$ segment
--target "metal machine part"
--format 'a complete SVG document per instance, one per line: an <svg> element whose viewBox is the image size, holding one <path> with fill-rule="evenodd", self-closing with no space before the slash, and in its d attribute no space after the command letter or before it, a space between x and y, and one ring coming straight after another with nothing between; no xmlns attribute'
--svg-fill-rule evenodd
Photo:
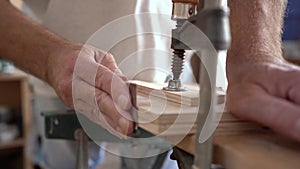
<svg viewBox="0 0 300 169"><path fill-rule="evenodd" d="M209 39L213 45L217 52L216 56L204 57L202 58L200 74L200 84L201 88L200 93L200 103L197 128L196 143L196 152L193 167L193 169L210 169L212 164L213 142L213 134L206 140L204 142L200 141L200 135L205 124L208 124L210 128L211 128L215 120L211 118L215 115L210 116L209 113L215 113L216 99L215 88L216 90L216 77L218 57L218 53L223 50L227 50L229 48L231 40L230 30L229 15L229 9L227 6L227 0L205 0L204 9L198 12L198 17L197 15L191 18L190 22L193 23L203 31Z"/></svg>
<svg viewBox="0 0 300 169"><path fill-rule="evenodd" d="M200 75L199 80L201 88L200 93L200 101L201 99L199 110L196 139L196 151L194 162L193 169L210 169L212 163L213 135L204 141L199 139L201 132L205 124L213 124L213 119L209 116L210 112L215 114L215 101L216 75L218 56L219 51L226 50L229 48L231 39L229 23L229 9L227 6L227 0L202 0L201 2L195 1L198 3L197 12L186 20L187 19L177 19L177 28L172 30L172 41L171 48L174 49L173 66L172 64L173 79L169 81L169 85L166 90L174 89L179 92L182 88L179 78L181 73L184 56L182 51L190 49L186 45L182 43L180 39L184 39L192 42L195 37L188 32L186 32L187 28L190 24L185 24L182 22L188 21L200 29L209 39L217 52L216 54L209 54L209 56L202 57ZM192 0L173 0L173 3L179 2L180 3L185 3L196 2ZM174 81L177 80L177 86L174 87ZM178 57L181 58L181 62L178 62ZM177 51L181 51L179 57ZM212 128L212 125L207 127Z"/></svg>
<svg viewBox="0 0 300 169"><path fill-rule="evenodd" d="M74 134L74 136L78 143L77 148L77 153L76 168L79 169L88 169L88 137L86 133L85 133L83 129L77 129Z"/></svg>
<svg viewBox="0 0 300 169"><path fill-rule="evenodd" d="M206 9L213 8L226 7L227 5L227 0L204 0L204 8Z"/></svg>
<svg viewBox="0 0 300 169"><path fill-rule="evenodd" d="M177 23L176 28L172 30L172 43L177 40L177 36L184 22L190 18L191 16L195 15L197 3L197 0L182 1L183 0L173 0L172 19L176 21ZM168 86L163 88L164 90L171 91L184 91L185 89L182 85L180 80L180 76L182 72L184 63L185 51L184 49L177 49L173 48L173 55L172 68L173 78L169 80ZM171 47L172 49L172 44Z"/></svg>
<svg viewBox="0 0 300 169"><path fill-rule="evenodd" d="M84 121L90 124L89 128L84 128L88 130L86 131L93 130L98 131L100 134L93 138L96 143L104 142L108 142L130 144L139 144L152 145L160 149L165 149L172 146L168 143L157 139L153 140L154 135L140 128L132 135L133 139L121 139L111 134L105 129L93 122L83 115L75 112L75 110L68 110L66 111L58 111L48 112L42 113L45 119L45 137L48 139L54 139L73 140L78 142L77 146L77 150L76 169L88 169L88 141L91 141L86 133L82 127L80 122ZM168 151L164 152L164 153L157 155L157 157L152 168L154 169L161 168L163 164L165 158L167 157ZM135 138L150 138L139 142L135 141Z"/></svg>
<svg viewBox="0 0 300 169"><path fill-rule="evenodd" d="M172 14L172 20L183 19L187 19L193 15L194 15L196 10L196 6L195 4L187 3L182 3L178 2L180 3L173 3Z"/></svg>
<svg viewBox="0 0 300 169"><path fill-rule="evenodd" d="M179 169L191 169L192 165L193 165L194 157L193 155L184 151L179 148L175 147L173 147L173 151L170 157L172 160L176 160L178 165ZM216 164L212 164L211 167L211 169L226 169L220 165Z"/></svg>

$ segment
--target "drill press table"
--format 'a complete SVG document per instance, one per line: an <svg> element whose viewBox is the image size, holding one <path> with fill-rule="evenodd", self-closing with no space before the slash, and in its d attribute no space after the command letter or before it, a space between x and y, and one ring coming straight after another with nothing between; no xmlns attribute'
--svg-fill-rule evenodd
<svg viewBox="0 0 300 169"><path fill-rule="evenodd" d="M247 135L233 135L215 136L214 141L214 157L213 159L214 163L220 164L228 169L284 169L295 169L299 168L300 150L300 143L291 141L273 133L250 133ZM52 139L64 139L75 140L74 135L75 130L81 127L73 110L68 112L55 112L45 113L46 125L46 137ZM194 149L195 141L195 135L191 134L184 137L184 138L179 144L174 145L184 151L187 156L191 156L195 153ZM108 133L105 137L98 136L101 141L112 142L122 142L122 141ZM139 128L137 137L150 137L156 134L147 131L147 128ZM161 138L167 142L164 144L172 143L176 139L176 135ZM105 129L98 126L100 131Z"/></svg>
<svg viewBox="0 0 300 169"><path fill-rule="evenodd" d="M295 169L299 168L300 150L300 143L295 142L291 141L273 133L250 133L247 135L233 135L215 136L214 141L214 152L213 159L214 163L219 164L223 166L227 169L291 169ZM192 134L187 136L178 144L175 146L191 154L195 154L195 135ZM167 138L163 138L167 141L171 143L173 142L175 136Z"/></svg>
<svg viewBox="0 0 300 169"><path fill-rule="evenodd" d="M255 123L249 124L233 117L228 116L229 112L224 112L221 120L218 126L229 126L224 130L220 130L217 128L214 138L214 144L213 163L220 164L226 168L231 169L288 169L294 169L299 168L300 152L300 143L288 139L276 134L269 130ZM178 143L178 139L182 136L170 135L162 138L171 143L182 150L183 150L187 153L180 153L186 156L195 155L195 134L190 134L184 137L182 141ZM153 84L148 84L136 82L137 86L136 96L147 94L150 94L146 97L137 97L137 99L148 99L153 105L145 108L143 100L141 101L137 100L136 104L139 109L148 109L148 114L151 113L156 114L157 109L150 107L155 107L155 102L157 94L153 94L149 97L152 92L147 91ZM170 108L172 103L166 103L165 109L161 112L156 120L157 121L162 117L164 113L169 113L174 111ZM154 135L161 135L161 132L141 124L140 127ZM190 110L190 107L186 109L181 105L180 106L184 113ZM251 130L248 130L239 129L246 126ZM168 93L165 93L166 99L168 99ZM218 98L223 98L221 93ZM141 112L138 116L144 116ZM185 116L185 120L189 117ZM172 99L175 97L169 97Z"/></svg>
<svg viewBox="0 0 300 169"><path fill-rule="evenodd" d="M219 164L228 169L295 169L299 168L300 152L300 143L292 141L274 133L267 129L264 130L255 132L255 131L250 132L217 134L214 138L214 148L213 159L214 163ZM75 140L74 134L77 129L81 127L76 114L73 110L66 112L54 112L44 113L46 123L46 137L53 139L64 139ZM183 163L183 169L190 168L192 163L193 157L195 153L195 135L191 133L185 136L172 134L170 135L165 135L161 137L166 143L159 142L157 145L165 147L172 143L175 146L173 158ZM118 139L117 137L113 136L108 132L106 130L95 124L90 126L95 130L102 134L96 139L97 141L114 142L130 142L130 139L126 141ZM161 134L159 130L153 130L153 126L139 125L139 128L133 137L146 138L159 135ZM178 143L178 137L184 138ZM155 144L157 143L149 141L147 144Z"/></svg>

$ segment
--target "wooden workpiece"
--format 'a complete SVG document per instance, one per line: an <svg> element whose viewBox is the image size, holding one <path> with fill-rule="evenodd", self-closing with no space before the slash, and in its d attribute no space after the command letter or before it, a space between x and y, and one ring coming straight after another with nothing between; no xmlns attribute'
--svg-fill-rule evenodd
<svg viewBox="0 0 300 169"><path fill-rule="evenodd" d="M220 113L222 117L214 137L214 154L213 161L223 166L227 169L299 169L300 149L300 143L288 139L274 133L257 124L240 120L235 117L228 112ZM185 124L191 122L191 119L196 117L194 113L198 113L194 106L190 106L183 104L177 104L176 101L165 100L158 96L159 91L167 95L165 91L161 91L158 86L164 86L164 84L160 85L142 82L138 81L134 81L137 89L137 106L139 109L138 117L142 122L139 126L155 135L159 135L164 139L185 151L194 154L195 148L195 137L193 129L190 130L190 134L183 136L184 133L180 133L180 127L184 127ZM167 130L169 128L165 124L173 123L179 113L183 113L185 118L181 119L181 121L176 121L177 125L177 134L172 132L167 135L161 135L163 129ZM220 125L225 127L226 130L220 130ZM165 104L162 111L160 104ZM178 142L178 138L183 138L179 143ZM153 91L149 91L149 87L151 89L153 86ZM189 96L181 93L180 96L182 95ZM241 130L242 126L246 128ZM221 92L217 92L221 96ZM151 104L148 103L150 99Z"/></svg>
<svg viewBox="0 0 300 169"><path fill-rule="evenodd" d="M166 91L161 89L168 84L159 84L140 81L132 81L130 82L136 86L136 97L138 110L138 120L139 126L144 128L154 134L167 136L168 135L175 135L188 133L192 134L196 132L196 122L199 106L199 87L196 85L185 85L187 91L178 92ZM224 134L245 132L246 131L261 130L261 126L239 119L227 112L224 112L225 92L217 89L218 106L215 118L217 130L216 131L217 134ZM231 128L237 128L234 130Z"/></svg>

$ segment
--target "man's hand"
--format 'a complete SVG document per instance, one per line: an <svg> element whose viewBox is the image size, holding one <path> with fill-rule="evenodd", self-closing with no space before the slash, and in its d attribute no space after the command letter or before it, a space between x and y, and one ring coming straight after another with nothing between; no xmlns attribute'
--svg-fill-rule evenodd
<svg viewBox="0 0 300 169"><path fill-rule="evenodd" d="M126 79L120 72L117 67L114 59L112 55L106 52L102 51L90 46L73 45L69 45L64 49L53 53L60 57L49 57L48 66L48 80L55 89L59 97L69 106L82 113L94 122L102 126L112 133L120 137L131 135L133 128L132 117L128 111L131 107L130 96L129 92L124 80Z"/></svg>
<svg viewBox="0 0 300 169"><path fill-rule="evenodd" d="M59 96L67 105L76 109L85 115L93 121L101 125L116 135L121 136L120 133L126 135L130 135L133 129L133 124L131 121L131 117L128 111L130 107L130 96L127 88L118 70L112 55L89 46L78 45L65 40L34 23L24 16L21 12L17 10L7 1L0 1L0 35L2 39L0 42L0 56L12 61L15 65L49 83L53 86Z"/></svg>
<svg viewBox="0 0 300 169"><path fill-rule="evenodd" d="M258 122L271 128L284 135L286 135L300 141L300 68L287 63L282 59L282 43L281 39L283 20L287 0L227 0L231 10L231 19L230 17L232 41L231 47L228 51L227 60L227 66L226 70L229 84L228 88L227 103L227 109L240 117Z"/></svg>
<svg viewBox="0 0 300 169"><path fill-rule="evenodd" d="M286 63L257 63L255 64L250 64L245 67L239 65L239 68L243 67L243 69L236 69L240 71L233 76L233 72L229 78L229 83L227 99L227 109L239 117L255 121L265 125L280 133L300 141L300 68Z"/></svg>

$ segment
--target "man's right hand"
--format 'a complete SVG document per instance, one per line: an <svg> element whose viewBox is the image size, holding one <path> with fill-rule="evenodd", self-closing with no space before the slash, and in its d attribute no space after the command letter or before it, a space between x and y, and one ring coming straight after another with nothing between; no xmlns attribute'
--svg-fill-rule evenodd
<svg viewBox="0 0 300 169"><path fill-rule="evenodd" d="M256 63L252 64L248 63L243 65L236 65L235 70L228 75L229 84L227 92L227 109L236 115L241 118L258 122L282 134L290 137L300 142L300 92L299 94L300 86L300 68L284 62L280 63L266 63Z"/></svg>
<svg viewBox="0 0 300 169"><path fill-rule="evenodd" d="M105 128L111 133L120 137L128 136L132 134L133 128L132 118L129 112L131 106L129 90L124 80L126 79L119 70L112 55L109 53L102 51L90 46L75 45L71 44L65 48L54 53L56 57L49 57L48 64L48 80L64 103L85 115L91 120Z"/></svg>

